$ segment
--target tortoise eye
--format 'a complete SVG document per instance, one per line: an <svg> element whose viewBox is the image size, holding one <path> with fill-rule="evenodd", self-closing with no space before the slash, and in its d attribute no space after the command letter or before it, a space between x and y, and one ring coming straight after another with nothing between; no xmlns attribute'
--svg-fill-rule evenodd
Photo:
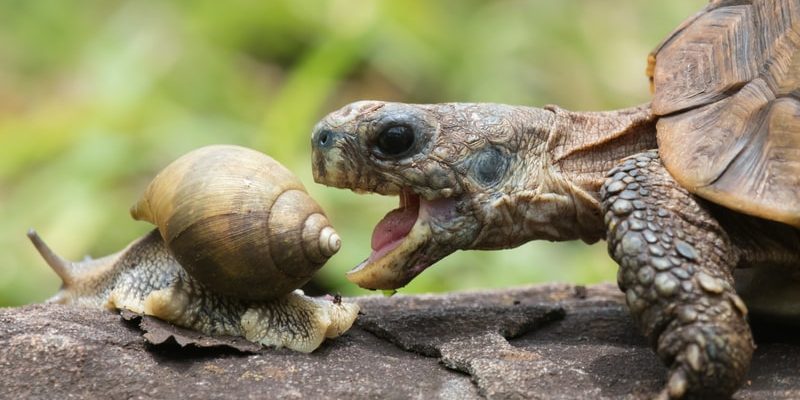
<svg viewBox="0 0 800 400"><path fill-rule="evenodd" d="M404 125L396 125L392 126L389 126L379 133L376 142L377 148L383 155L395 157L402 155L411 149L415 141L415 135L413 130L411 127Z"/></svg>

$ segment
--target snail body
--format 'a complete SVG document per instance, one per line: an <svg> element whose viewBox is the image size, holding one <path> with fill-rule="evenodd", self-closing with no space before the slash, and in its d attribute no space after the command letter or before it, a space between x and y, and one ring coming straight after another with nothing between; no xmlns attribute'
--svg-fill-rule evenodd
<svg viewBox="0 0 800 400"><path fill-rule="evenodd" d="M317 203L307 195L301 182L283 166L262 153L241 147L216 145L205 147L186 154L162 170L150 184L142 197L131 209L133 218L152 222L157 228L119 252L101 259L72 262L60 258L33 232L28 234L38 250L64 282L62 288L50 301L59 303L127 310L160 318L176 325L194 329L207 334L242 336L253 342L308 352L314 350L327 337L335 337L349 329L358 313L358 305L328 299L306 297L298 289L340 248L340 240Z"/></svg>

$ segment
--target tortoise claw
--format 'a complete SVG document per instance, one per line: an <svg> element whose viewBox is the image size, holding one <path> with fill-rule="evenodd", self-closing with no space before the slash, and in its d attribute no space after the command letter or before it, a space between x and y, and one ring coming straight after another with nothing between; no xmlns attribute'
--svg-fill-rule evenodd
<svg viewBox="0 0 800 400"><path fill-rule="evenodd" d="M682 368L677 368L679 369L673 371L668 381L667 386L665 389L670 399L678 399L683 397L686 393L688 382L685 372Z"/></svg>

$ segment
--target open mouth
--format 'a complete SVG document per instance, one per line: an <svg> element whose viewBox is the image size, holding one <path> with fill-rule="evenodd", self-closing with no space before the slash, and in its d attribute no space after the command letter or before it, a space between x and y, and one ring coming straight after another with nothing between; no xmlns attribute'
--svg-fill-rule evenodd
<svg viewBox="0 0 800 400"><path fill-rule="evenodd" d="M454 208L455 200L443 199L427 201L408 189L403 189L399 195L400 201L399 207L389 212L374 228L371 243L372 252L366 260L347 273L347 278L361 287L371 289L395 289L403 286L421 272L440 258L427 253L426 249L430 246L432 235L430 224L432 218L439 216L443 212L451 212Z"/></svg>
<svg viewBox="0 0 800 400"><path fill-rule="evenodd" d="M374 227L371 243L372 253L366 263L372 262L384 256L389 252L398 247L411 231L417 220L419 215L420 201L420 197L409 190L403 190L399 196L400 200L400 207L391 211Z"/></svg>

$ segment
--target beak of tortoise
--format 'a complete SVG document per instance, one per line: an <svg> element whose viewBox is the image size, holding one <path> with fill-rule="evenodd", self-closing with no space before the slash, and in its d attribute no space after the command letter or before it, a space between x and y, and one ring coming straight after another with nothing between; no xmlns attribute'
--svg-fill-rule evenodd
<svg viewBox="0 0 800 400"><path fill-rule="evenodd" d="M430 223L434 220L452 213L455 209L455 201L451 199L426 200L409 190L405 189L399 194L400 202L399 207L389 212L374 228L371 243L372 252L366 260L347 273L347 279L363 288L389 290L403 287L415 277L434 263L453 251L441 248L434 242Z"/></svg>

